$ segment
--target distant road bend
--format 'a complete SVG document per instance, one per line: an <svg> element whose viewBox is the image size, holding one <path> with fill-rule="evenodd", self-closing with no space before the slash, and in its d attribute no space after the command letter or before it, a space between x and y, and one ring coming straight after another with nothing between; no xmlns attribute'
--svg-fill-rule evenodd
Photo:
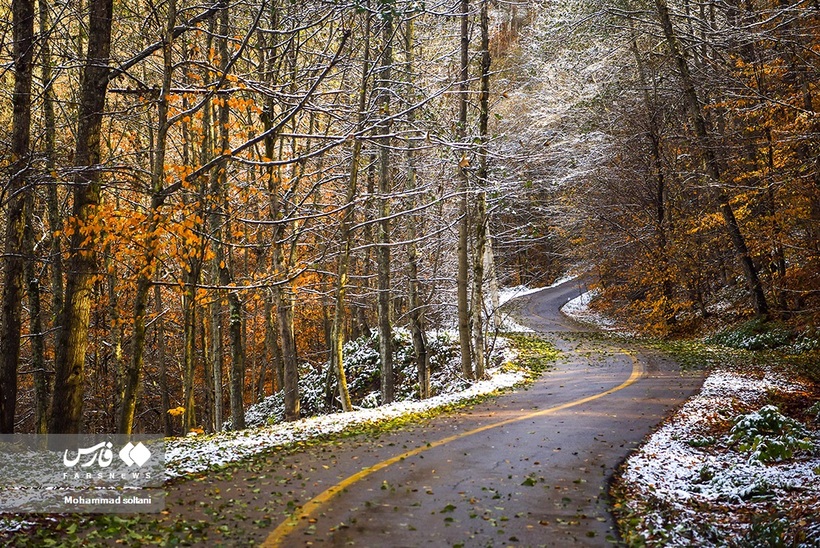
<svg viewBox="0 0 820 548"><path fill-rule="evenodd" d="M616 467L665 416L699 388L702 377L681 374L676 364L640 346L622 347L582 335L586 329L560 314L560 307L580 292L576 283L570 282L516 299L519 322L549 337L565 353L556 368L529 387L495 398L462 413L440 416L414 431L388 434L370 442L380 448L374 453L365 443L333 462L348 463L348 469L305 490L303 502L292 519L279 524L263 542L263 546L319 546L411 547L426 546L606 546L617 541L616 528L607 506L607 488Z"/></svg>

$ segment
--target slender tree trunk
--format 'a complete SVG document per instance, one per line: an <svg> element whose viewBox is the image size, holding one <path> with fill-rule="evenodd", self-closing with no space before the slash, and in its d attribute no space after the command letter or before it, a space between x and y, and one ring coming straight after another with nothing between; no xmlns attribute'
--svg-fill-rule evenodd
<svg viewBox="0 0 820 548"><path fill-rule="evenodd" d="M467 172L468 162L465 149L458 167L460 200L459 212L458 253L457 292L458 326L462 363L462 374L469 379L474 378L471 342L469 294L468 290L469 280L469 257L468 240L470 221L468 197L468 176ZM458 135L462 146L466 146L467 126L467 96L469 89L469 19L469 0L461 0L460 29L460 69Z"/></svg>
<svg viewBox="0 0 820 548"><path fill-rule="evenodd" d="M232 430L245 429L244 400L245 376L245 364L244 347L242 339L243 322L242 313L242 305L237 293L234 291L229 294L229 335L231 343L230 397L232 424Z"/></svg>
<svg viewBox="0 0 820 548"><path fill-rule="evenodd" d="M159 377L161 396L161 407L163 431L165 436L169 437L173 435L173 424L171 416L167 411L170 409L170 393L168 382L166 355L166 347L165 324L163 317L163 304L161 287L155 283L154 288L154 305L157 316L157 320L154 327L156 336L157 352L157 366L159 373Z"/></svg>
<svg viewBox="0 0 820 548"><path fill-rule="evenodd" d="M481 67L479 105L479 163L477 174L478 183L482 188L478 194L476 204L475 233L476 238L473 277L473 301L472 314L473 340L475 356L475 374L477 378L483 378L485 374L484 301L485 259L487 240L487 208L485 188L488 181L488 131L491 58L489 48L489 20L487 0L481 0L480 11L481 43Z"/></svg>
<svg viewBox="0 0 820 548"><path fill-rule="evenodd" d="M31 340L31 368L33 373L35 396L35 423L34 434L46 434L48 429L48 408L49 384L45 366L44 337L41 304L41 293L39 279L34 267L34 237L31 224L27 222L26 231L26 254L30 259L26 261L25 276L28 281L28 294ZM33 196L30 192L28 196L30 201L29 208L33 207Z"/></svg>
<svg viewBox="0 0 820 548"><path fill-rule="evenodd" d="M767 317L769 309L757 269L751 257L728 196L721 186L721 170L715 146L711 142L693 79L690 73L684 52L675 33L666 0L654 0L667 43L679 71L686 105L697 138L704 155L706 173L716 186L714 194L738 261L743 269L755 313L759 317Z"/></svg>
<svg viewBox="0 0 820 548"><path fill-rule="evenodd" d="M155 274L158 241L156 235L159 224L160 197L165 177L165 163L167 136L169 128L168 117L169 110L168 97L170 93L173 66L172 51L177 15L176 0L168 0L167 7L166 27L162 50L163 56L163 77L158 100L157 131L152 157L151 190L152 196L147 218L144 264L138 275L134 304L132 346L132 356L125 375L123 399L118 422L118 431L123 434L131 434L141 375L144 365L144 355L146 336L146 317L152 280Z"/></svg>
<svg viewBox="0 0 820 548"><path fill-rule="evenodd" d="M126 371L123 354L123 330L121 325L120 308L117 287L117 276L114 270L110 245L106 245L103 253L104 269L106 274L109 322L109 336L110 352L113 363L115 378L115 392L111 417L115 421L113 427L117 428L123 407L126 379Z"/></svg>
<svg viewBox="0 0 820 548"><path fill-rule="evenodd" d="M245 429L244 404L244 391L245 369L244 350L242 342L242 310L240 298L236 291L230 291L227 296L229 317L228 331L231 350L230 389L231 424L233 430ZM219 23L219 45L220 71L227 76L230 58L228 48L229 14L227 4L220 10ZM220 228L216 233L217 239L214 246L218 248L216 263L219 284L225 287L231 284L233 278L230 253L226 254L221 250L223 244L217 236L222 233ZM212 182L217 187L212 189L212 194L217 196L224 213L227 213L227 164L223 162L217 166ZM230 149L229 129L230 115L230 106L223 100L218 107L219 146L222 151ZM224 223L220 214L218 217L213 217L213 225ZM214 386L218 391L220 386Z"/></svg>
<svg viewBox="0 0 820 548"><path fill-rule="evenodd" d="M108 84L113 0L90 0L88 52L81 87L74 165L78 168L74 183L73 200L73 216L78 225L71 236L69 270L56 357L55 384L49 429L51 433L79 433L81 428L84 388L84 366L87 347L93 284L96 273L96 218L101 199L100 173L98 167L100 160L100 136ZM86 242L86 237L79 228L92 228L90 241Z"/></svg>
<svg viewBox="0 0 820 548"><path fill-rule="evenodd" d="M31 95L34 36L34 5L32 0L15 0L12 5L14 82L12 101L13 116L11 142L11 177L2 197L7 198L4 254L2 259L3 269L2 303L0 307L0 433L12 433L14 428L17 392L17 378L20 354L22 319L22 303L25 285L24 278L26 267L25 240L30 202L26 196L31 192L27 187L30 168Z"/></svg>
<svg viewBox="0 0 820 548"><path fill-rule="evenodd" d="M421 220L421 215L412 215L409 220L407 253L408 257L408 301L411 332L417 367L417 381L419 388L419 399L430 398L430 360L427 348L424 311L420 287L417 242L417 226ZM415 26L414 19L410 18L406 23L405 36L406 73L408 80L408 101L414 102L413 84L415 38L414 34ZM416 139L412 136L408 138L407 153L407 190L410 197L410 210L415 209L416 205L415 191L416 187ZM412 127L415 121L415 109L408 112L408 123Z"/></svg>
<svg viewBox="0 0 820 548"><path fill-rule="evenodd" d="M196 416L194 392L196 333L196 325L197 319L195 298L197 285L199 281L199 266L192 264L192 270L186 277L186 285L182 298L183 310L183 406L185 410L183 417L183 436L196 426Z"/></svg>
<svg viewBox="0 0 820 548"><path fill-rule="evenodd" d="M294 421L300 419L300 402L298 386L298 361L293 324L293 292L289 275L289 269L283 256L282 225L276 225L272 235L272 263L273 269L281 281L281 285L274 287L271 296L272 306L276 319L276 326L278 330L281 353L281 385L284 393L285 415L285 421ZM278 175L271 167L269 194L271 205L271 217L276 220L281 220L280 202L278 196ZM267 140L266 147L273 158L273 136Z"/></svg>
<svg viewBox="0 0 820 548"><path fill-rule="evenodd" d="M201 280L206 255L207 239L203 237L198 244L199 248L196 254L189 254L183 267L182 277L185 283L182 294L183 324L183 402L184 412L182 422L182 435L186 434L197 425L196 414L196 401L194 389L194 382L196 362L196 346L197 326L200 320L197 312L196 293ZM184 165L191 165L188 156L192 150L199 164L204 165L210 160L213 153L212 124L210 100L202 104L202 135L198 148L193 149L194 137L187 123L183 119L182 126L184 139L183 144L183 155ZM208 191L207 179L200 177L195 182L197 190L196 199L200 217L207 220L208 216L207 202L206 198ZM214 19L210 19L206 42L207 52L211 47L212 37L215 33ZM208 78L208 71L203 69L203 77ZM202 344L203 353L207 353L207 348ZM206 380L210 372L205 370ZM185 200L190 204L191 196ZM183 105L187 107L184 97Z"/></svg>
<svg viewBox="0 0 820 548"><path fill-rule="evenodd" d="M49 41L44 39L40 41L40 55L43 120L43 137L47 187L46 192L46 209L48 222L52 232L62 225L62 219L60 215L56 181L53 175L55 171L55 159L56 126L52 80L53 63ZM34 343L35 360L42 366L34 365L34 375L36 404L35 417L35 433L45 434L48 428L51 388L51 383L44 356L46 342L44 333ZM51 286L53 315L50 322L52 325L63 306L63 276L60 237L50 236ZM44 36L52 29L47 0L38 0L40 34ZM34 304L32 304L32 330L37 333L42 333L43 329L42 317L35 322ZM40 299L39 277L29 279L29 292L35 291L34 284L38 293L36 298ZM41 310L35 315L42 316ZM39 327L35 327L35 323L39 323ZM37 303L38 310L41 303Z"/></svg>
<svg viewBox="0 0 820 548"><path fill-rule="evenodd" d="M56 137L56 120L54 106L55 101L52 81L53 65L49 40L44 39L40 41L42 98L43 102L43 138L47 185L46 193L47 199L47 217L52 232L62 227L62 219L59 206L56 180L54 180L56 153L55 147ZM63 306L63 276L61 242L60 238L51 236L51 275L52 309L56 319ZM52 27L49 15L49 6L47 0L38 0L39 11L40 33L44 34L50 32Z"/></svg>
<svg viewBox="0 0 820 548"><path fill-rule="evenodd" d="M381 370L381 390L382 404L391 403L394 398L395 384L393 366L390 271L390 200L389 195L391 191L390 162L390 96L392 57L392 39L393 29L392 20L384 19L382 29L383 49L379 77L379 103L382 120L378 127L380 149L379 154L379 202L378 245L376 249L377 261L378 295L378 316Z"/></svg>
<svg viewBox="0 0 820 548"><path fill-rule="evenodd" d="M268 295L265 302L266 342L266 347L271 360L272 380L272 393L275 393L283 389L283 380L284 370L276 314L272 295Z"/></svg>
<svg viewBox="0 0 820 548"><path fill-rule="evenodd" d="M361 139L357 138L353 142L347 192L345 199L346 210L342 212L340 233L341 247L338 264L335 307L331 332L331 363L337 379L343 412L347 412L353 410L347 383L343 358L345 307L345 298L349 275L349 267L351 251L352 227L362 145ZM365 15L364 40L364 59L362 63L362 76L359 94L357 132L361 130L364 121L367 97L367 84L370 67L370 47L371 17L369 12Z"/></svg>
<svg viewBox="0 0 820 548"><path fill-rule="evenodd" d="M292 290L288 284L278 289L277 318L282 341L282 350L284 367L283 382L285 409L285 421L294 421L300 419L300 402L298 386L298 367L296 347L293 326L293 297Z"/></svg>

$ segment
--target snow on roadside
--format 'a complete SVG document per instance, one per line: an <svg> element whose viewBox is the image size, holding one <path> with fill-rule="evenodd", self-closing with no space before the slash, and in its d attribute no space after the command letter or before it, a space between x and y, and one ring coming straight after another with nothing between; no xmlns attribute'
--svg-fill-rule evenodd
<svg viewBox="0 0 820 548"><path fill-rule="evenodd" d="M708 537L739 540L750 530L745 518L751 509L762 515L771 507L788 509L804 501L816 501L820 495L820 457L806 456L768 464L751 459L748 453L737 450L725 435L716 439L710 436L716 423L731 420L750 406L761 406L770 393L799 393L807 388L772 373L760 379L719 370L707 378L700 393L692 398L635 453L626 460L621 480L629 494L628 508L642 517L637 532L651 545L678 546L716 546L715 542L699 531L710 530ZM820 541L820 531L815 531L814 541Z"/></svg>
<svg viewBox="0 0 820 548"><path fill-rule="evenodd" d="M568 274L556 280L550 285L546 287L530 288L525 285L520 285L512 287L502 288L499 291L499 302L502 305L514 298L521 297L533 293L558 286L562 284L577 278L577 276L573 274Z"/></svg>
<svg viewBox="0 0 820 548"><path fill-rule="evenodd" d="M595 290L590 290L569 301L561 308L561 312L572 319L581 323L590 324L603 330L608 331L614 331L618 329L613 319L604 316L590 309L589 306L594 299L599 296L599 292Z"/></svg>
<svg viewBox="0 0 820 548"><path fill-rule="evenodd" d="M235 432L225 432L208 436L194 436L166 441L166 478L170 479L192 473L201 472L291 443L325 435L337 433L355 426L384 422L411 413L418 413L460 402L504 388L512 387L526 379L523 372L508 373L495 369L489 371L490 379L477 382L461 392L436 396L427 400L398 402L377 408L312 417L293 422Z"/></svg>

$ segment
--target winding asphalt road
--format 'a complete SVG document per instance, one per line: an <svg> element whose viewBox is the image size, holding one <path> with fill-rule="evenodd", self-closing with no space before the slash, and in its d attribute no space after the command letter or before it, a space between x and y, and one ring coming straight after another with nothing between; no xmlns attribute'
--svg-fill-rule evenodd
<svg viewBox="0 0 820 548"><path fill-rule="evenodd" d="M373 547L468 546L606 546L618 542L616 528L607 506L608 485L618 465L665 416L700 387L702 377L682 374L676 365L657 353L635 346L623 347L584 332L588 330L559 314L560 307L580 292L577 284L571 282L514 300L519 322L546 335L565 353L556 368L528 387L476 405L467 412L435 418L419 428L388 434L354 447L340 446L330 454L314 455L309 472L297 474L299 478L311 477L290 491L300 508L292 519L272 526L263 546L358 546ZM279 464L297 470L308 465L297 454Z"/></svg>

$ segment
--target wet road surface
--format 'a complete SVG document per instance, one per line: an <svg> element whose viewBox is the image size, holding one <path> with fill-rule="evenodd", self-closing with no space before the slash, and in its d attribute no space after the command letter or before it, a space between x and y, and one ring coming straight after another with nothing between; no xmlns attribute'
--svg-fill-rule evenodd
<svg viewBox="0 0 820 548"><path fill-rule="evenodd" d="M560 307L581 291L577 283L570 282L519 298L515 303L519 322L546 335L564 353L556 368L528 387L474 406L469 411L438 417L417 428L387 434L360 444L338 445L334 450L308 458L294 454L281 462L295 477L308 478L289 492L301 509L292 520L274 523L263 546L355 546L378 547L457 546L606 546L617 542L616 528L607 506L607 487L618 465L663 418L701 386L701 376L682 374L674 363L655 352L604 340L559 314Z"/></svg>

